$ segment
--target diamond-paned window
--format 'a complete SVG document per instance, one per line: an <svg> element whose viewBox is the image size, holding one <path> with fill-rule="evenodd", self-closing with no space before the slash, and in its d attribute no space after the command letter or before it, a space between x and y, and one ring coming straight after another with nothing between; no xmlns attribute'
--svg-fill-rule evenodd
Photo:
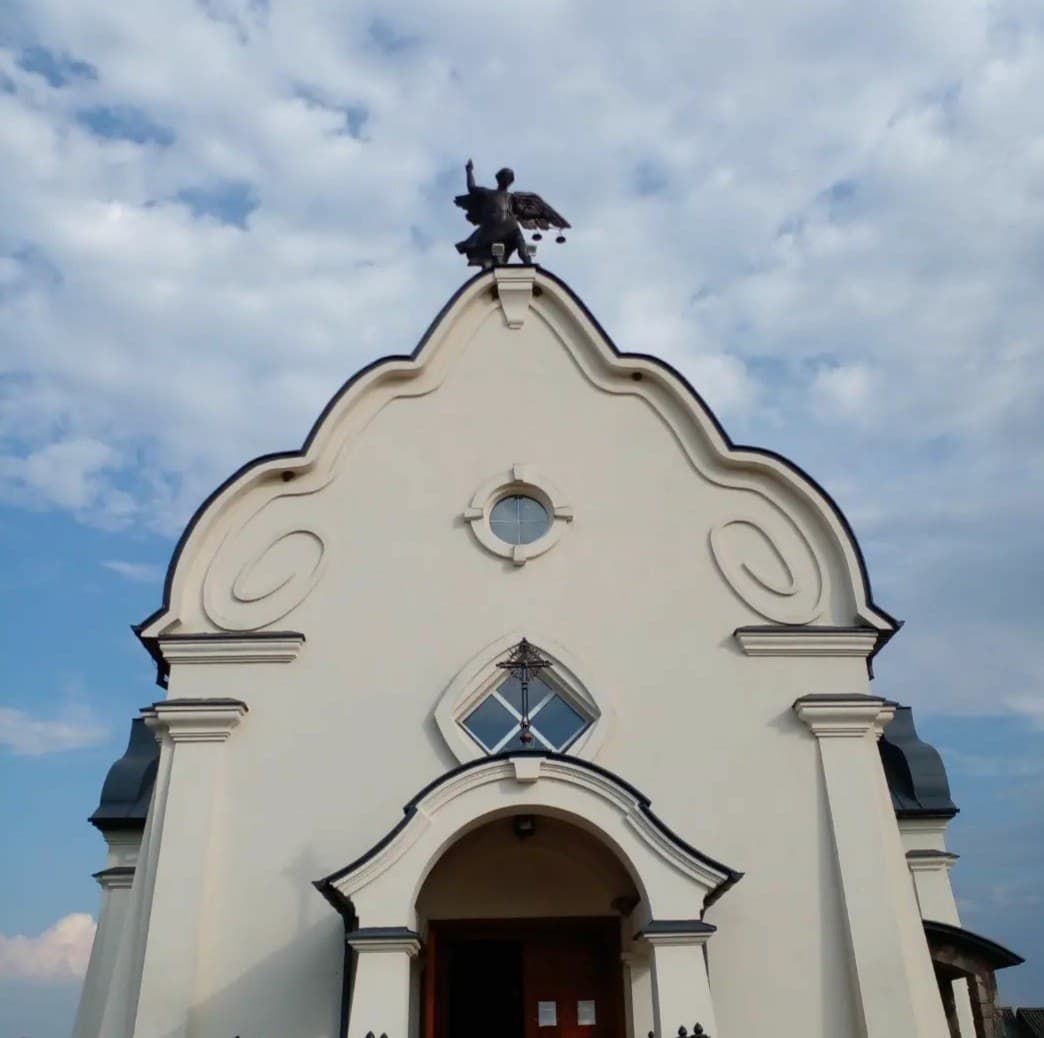
<svg viewBox="0 0 1044 1038"><path fill-rule="evenodd" d="M564 752L590 725L592 720L582 714L547 682L537 677L530 678L528 687L530 732L533 738L528 745L521 739L523 718L521 682L513 673L491 691L461 722L466 731L489 753L531 749Z"/></svg>

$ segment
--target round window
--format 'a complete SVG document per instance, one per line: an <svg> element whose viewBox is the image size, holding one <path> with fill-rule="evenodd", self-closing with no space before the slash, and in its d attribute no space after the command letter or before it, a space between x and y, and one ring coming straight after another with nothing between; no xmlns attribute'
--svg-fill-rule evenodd
<svg viewBox="0 0 1044 1038"><path fill-rule="evenodd" d="M545 506L535 498L524 495L512 495L500 499L492 508L489 519L491 529L498 538L511 545L522 545L529 544L537 540L547 532L551 525L551 518Z"/></svg>

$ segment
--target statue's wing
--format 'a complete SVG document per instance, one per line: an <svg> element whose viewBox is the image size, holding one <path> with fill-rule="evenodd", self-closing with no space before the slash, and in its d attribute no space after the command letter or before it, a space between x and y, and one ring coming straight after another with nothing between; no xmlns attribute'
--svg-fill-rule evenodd
<svg viewBox="0 0 1044 1038"><path fill-rule="evenodd" d="M526 192L513 192L511 196L512 211L521 226L530 230L534 229L547 230L551 227L562 229L570 228L570 224L537 194Z"/></svg>
<svg viewBox="0 0 1044 1038"><path fill-rule="evenodd" d="M480 205L478 194L469 193L454 197L454 201L457 206L465 210L465 214L468 221L478 226L481 222Z"/></svg>

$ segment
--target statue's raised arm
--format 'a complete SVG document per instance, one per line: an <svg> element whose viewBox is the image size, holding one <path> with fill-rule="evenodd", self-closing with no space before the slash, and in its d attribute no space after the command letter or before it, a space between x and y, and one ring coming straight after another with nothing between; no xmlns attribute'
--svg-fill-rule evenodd
<svg viewBox="0 0 1044 1038"><path fill-rule="evenodd" d="M509 188L514 180L513 171L505 167L496 174L497 188L478 187L474 181L473 162L469 159L465 166L468 194L456 196L455 204L465 210L466 218L478 228L466 239L456 244L457 251L467 256L469 264L486 268L507 263L513 253L517 253L522 264L531 263L530 250L522 229L543 231L553 227L561 231L571 225L538 195L527 192L511 192ZM556 240L564 243L565 239L560 233ZM538 241L542 236L535 232L533 239Z"/></svg>

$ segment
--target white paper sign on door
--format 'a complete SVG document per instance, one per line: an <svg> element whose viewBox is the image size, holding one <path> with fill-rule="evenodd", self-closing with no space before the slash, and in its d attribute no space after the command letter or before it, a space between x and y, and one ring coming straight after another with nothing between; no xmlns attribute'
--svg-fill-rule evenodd
<svg viewBox="0 0 1044 1038"><path fill-rule="evenodd" d="M596 1017L595 1000L581 1000L577 1002L577 1022L578 1026L590 1026L596 1024Z"/></svg>
<svg viewBox="0 0 1044 1038"><path fill-rule="evenodd" d="M557 1026L557 1003L554 1001L538 1001L538 1027L552 1027Z"/></svg>

